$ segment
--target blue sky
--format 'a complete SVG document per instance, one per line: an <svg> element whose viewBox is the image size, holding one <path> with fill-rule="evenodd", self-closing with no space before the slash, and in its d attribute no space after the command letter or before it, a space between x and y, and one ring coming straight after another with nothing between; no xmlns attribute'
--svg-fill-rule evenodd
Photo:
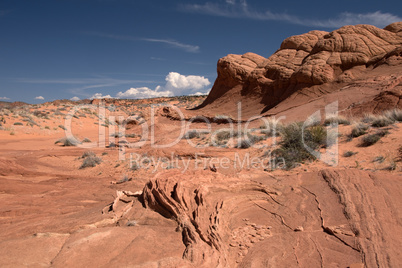
<svg viewBox="0 0 402 268"><path fill-rule="evenodd" d="M0 100L38 103L60 99L81 99L107 96L122 98L138 98L167 95L184 95L208 92L216 78L216 64L218 59L228 54L241 54L252 52L267 57L276 51L284 38L317 29L331 31L344 25L365 23L383 27L395 21L402 21L402 1L396 1L304 1L277 1L229 0L211 1L205 0L175 1L93 0L0 0Z"/></svg>

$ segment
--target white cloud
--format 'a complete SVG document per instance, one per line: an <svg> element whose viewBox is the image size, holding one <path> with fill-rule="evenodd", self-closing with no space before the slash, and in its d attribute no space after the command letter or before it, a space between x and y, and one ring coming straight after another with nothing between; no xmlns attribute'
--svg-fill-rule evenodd
<svg viewBox="0 0 402 268"><path fill-rule="evenodd" d="M34 98L37 100L44 100L44 97L42 96L38 96Z"/></svg>
<svg viewBox="0 0 402 268"><path fill-rule="evenodd" d="M155 90L153 90L147 87L133 88L128 89L124 92L118 92L116 96L116 97L120 98L135 99L154 98L159 97L164 97L173 96L173 92L169 91L170 90L162 91L157 91L162 87L158 86Z"/></svg>
<svg viewBox="0 0 402 268"><path fill-rule="evenodd" d="M91 101L93 99L101 99L108 98L112 98L111 95L105 95L104 97L102 93L95 93L91 98L90 96Z"/></svg>
<svg viewBox="0 0 402 268"><path fill-rule="evenodd" d="M394 22L402 21L402 18L392 14L388 13L382 13L380 10L375 12L362 14L346 12L342 13L335 18L326 20L311 21L311 26L328 27L340 27L346 25L367 24L374 25L381 28L386 26Z"/></svg>
<svg viewBox="0 0 402 268"><path fill-rule="evenodd" d="M203 76L187 75L189 76L182 75L176 72L170 72L166 77L165 79L167 83L166 82L165 88L174 92L176 96L185 93L188 91L190 91L186 93L191 93L202 89L211 84L209 80Z"/></svg>
<svg viewBox="0 0 402 268"><path fill-rule="evenodd" d="M166 82L164 86L159 85L153 90L147 87L141 87L135 88L133 87L125 91L120 91L113 97L110 95L103 95L103 93L96 93L89 99L115 98L130 99L141 99L148 98L167 97L192 94L193 95L203 95L208 94L210 89L208 86L211 84L209 80L203 76L189 75L182 75L176 72L170 72L165 79ZM71 99L72 100L79 100L78 96Z"/></svg>
<svg viewBox="0 0 402 268"><path fill-rule="evenodd" d="M208 2L203 5L195 4L190 4L181 6L181 9L185 11L205 14L223 17L234 18L246 18L256 20L277 21L281 21L293 24L327 28L338 28L345 25L366 24L370 24L379 27L383 27L394 22L402 21L402 18L392 14L379 11L366 13L356 13L344 12L333 18L323 19L311 19L303 18L285 13L274 13L268 10L264 12L259 11L255 9L249 8L245 0L235 1L237 0L226 0L226 5L222 5Z"/></svg>
<svg viewBox="0 0 402 268"><path fill-rule="evenodd" d="M197 53L200 51L200 48L201 47L192 45L181 43L180 42L173 40L159 39L145 38L140 39L144 41L153 42L164 43L176 48L182 49L188 52Z"/></svg>
<svg viewBox="0 0 402 268"><path fill-rule="evenodd" d="M10 100L10 98L4 97L0 97L0 100Z"/></svg>
<svg viewBox="0 0 402 268"><path fill-rule="evenodd" d="M143 41L151 42L164 43L169 45L172 47L181 49L188 52L197 53L200 51L200 47L198 46L186 44L180 42L172 39L167 39L145 38L140 38L131 36L123 35L117 35L104 33L96 32L86 32L86 34L96 36L113 39L119 40L136 41L140 40Z"/></svg>
<svg viewBox="0 0 402 268"><path fill-rule="evenodd" d="M75 96L70 99L72 101L78 101L81 99L79 97Z"/></svg>
<svg viewBox="0 0 402 268"><path fill-rule="evenodd" d="M210 91L209 89L207 92L198 92L191 94L188 95L190 96L199 96L208 95Z"/></svg>

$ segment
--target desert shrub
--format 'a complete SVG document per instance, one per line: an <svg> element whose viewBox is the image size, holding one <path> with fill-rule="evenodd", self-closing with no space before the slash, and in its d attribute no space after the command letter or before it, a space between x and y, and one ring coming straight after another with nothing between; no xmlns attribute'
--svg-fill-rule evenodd
<svg viewBox="0 0 402 268"><path fill-rule="evenodd" d="M87 151L85 152L84 152L82 156L81 157L81 158L85 158L91 156L92 157L96 156L94 152L92 151Z"/></svg>
<svg viewBox="0 0 402 268"><path fill-rule="evenodd" d="M379 131L373 134L367 135L362 138L360 145L360 147L367 147L372 145L376 143L383 137L387 134L388 134L388 131Z"/></svg>
<svg viewBox="0 0 402 268"><path fill-rule="evenodd" d="M216 135L217 136L215 136L218 141L226 140L230 139L232 135L231 136L231 131L229 130L219 130Z"/></svg>
<svg viewBox="0 0 402 268"><path fill-rule="evenodd" d="M394 123L394 121L383 115L379 115L381 116L377 116L371 123L372 126L375 127L384 127L390 125Z"/></svg>
<svg viewBox="0 0 402 268"><path fill-rule="evenodd" d="M219 115L215 115L215 117L213 119L214 122L219 123L227 123L233 121L231 117L226 115L222 115L218 114Z"/></svg>
<svg viewBox="0 0 402 268"><path fill-rule="evenodd" d="M351 131L350 137L358 137L363 135L367 133L366 132L368 128L368 126L362 123L358 123L354 125Z"/></svg>
<svg viewBox="0 0 402 268"><path fill-rule="evenodd" d="M350 125L350 121L346 118L342 116L333 116L328 118L324 121L324 125L328 125L327 126L333 123L341 124L346 125Z"/></svg>
<svg viewBox="0 0 402 268"><path fill-rule="evenodd" d="M35 111L34 110L33 115L39 118L48 119L48 117L46 113L42 111Z"/></svg>
<svg viewBox="0 0 402 268"><path fill-rule="evenodd" d="M248 135L243 135L239 140L238 138L237 144L234 146L237 148L245 149L250 147L256 143L260 141L265 139L267 137L262 136L258 136L250 134L246 134Z"/></svg>
<svg viewBox="0 0 402 268"><path fill-rule="evenodd" d="M350 151L346 151L343 155L343 157L350 157L358 153L356 152Z"/></svg>
<svg viewBox="0 0 402 268"><path fill-rule="evenodd" d="M189 139L198 138L200 137L200 133L196 130L189 130L184 136L185 139Z"/></svg>
<svg viewBox="0 0 402 268"><path fill-rule="evenodd" d="M385 161L385 157L383 156L378 156L374 158L373 161L373 162L377 162L381 163Z"/></svg>
<svg viewBox="0 0 402 268"><path fill-rule="evenodd" d="M134 171L139 170L137 169L141 169L140 168L137 164L136 162L132 162L130 169Z"/></svg>
<svg viewBox="0 0 402 268"><path fill-rule="evenodd" d="M316 125L318 126L313 126L309 128L306 129L305 138L305 142L312 145L311 147L317 148L318 147L321 145L326 145L327 133L326 129L322 126L320 125Z"/></svg>
<svg viewBox="0 0 402 268"><path fill-rule="evenodd" d="M365 114L362 120L362 122L366 123L370 123L377 119L378 116L371 114Z"/></svg>
<svg viewBox="0 0 402 268"><path fill-rule="evenodd" d="M132 134L125 134L125 137L128 138L134 138L138 136L141 136L134 133Z"/></svg>
<svg viewBox="0 0 402 268"><path fill-rule="evenodd" d="M93 154L90 154L84 158L84 160L80 168L81 169L88 167L94 167L102 162L101 158L96 156L92 151L91 153Z"/></svg>
<svg viewBox="0 0 402 268"><path fill-rule="evenodd" d="M272 135L278 136L283 125L284 124L280 123L280 120L276 120L275 118L270 118L260 126L260 133L265 135L268 136L274 136Z"/></svg>
<svg viewBox="0 0 402 268"><path fill-rule="evenodd" d="M301 163L307 160L313 160L316 158L306 150L305 145L309 147L314 150L322 146L326 145L326 129L322 126L319 125L306 128L303 131L303 123L299 122L300 123L293 123L283 127L280 132L280 135L282 139L280 143L280 148L273 151L272 155L276 158L280 157L284 159L286 169L291 169L295 167L297 163ZM303 133L304 135L304 143L303 140Z"/></svg>
<svg viewBox="0 0 402 268"><path fill-rule="evenodd" d="M58 127L64 130L66 130L66 129L63 125L59 125Z"/></svg>
<svg viewBox="0 0 402 268"><path fill-rule="evenodd" d="M16 122L12 125L18 125L22 126L24 124L20 122Z"/></svg>
<svg viewBox="0 0 402 268"><path fill-rule="evenodd" d="M26 124L31 126L35 125L39 126L32 118L28 117L27 117L21 120L28 123Z"/></svg>
<svg viewBox="0 0 402 268"><path fill-rule="evenodd" d="M238 143L235 147L238 148L245 149L250 147L254 144L251 141L246 138L241 138Z"/></svg>
<svg viewBox="0 0 402 268"><path fill-rule="evenodd" d="M395 121L402 122L402 109L395 109L391 110L384 112L384 116L393 121Z"/></svg>
<svg viewBox="0 0 402 268"><path fill-rule="evenodd" d="M387 165L387 166L382 169L384 170L392 171L396 170L397 165L395 161L392 159L390 160L389 161L389 165Z"/></svg>
<svg viewBox="0 0 402 268"><path fill-rule="evenodd" d="M50 130L50 127L49 126L45 126L45 129Z"/></svg>
<svg viewBox="0 0 402 268"><path fill-rule="evenodd" d="M56 141L55 144L59 144L59 143L63 146L77 146L77 145L82 143L79 141L74 137L71 137L69 138L62 138Z"/></svg>
<svg viewBox="0 0 402 268"><path fill-rule="evenodd" d="M88 138L85 138L81 141L84 143L88 143L92 141Z"/></svg>

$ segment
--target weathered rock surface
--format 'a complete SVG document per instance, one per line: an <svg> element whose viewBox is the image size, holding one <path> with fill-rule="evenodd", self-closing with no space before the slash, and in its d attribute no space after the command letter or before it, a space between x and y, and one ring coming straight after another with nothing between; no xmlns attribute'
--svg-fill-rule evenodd
<svg viewBox="0 0 402 268"><path fill-rule="evenodd" d="M264 267L269 266L276 267L293 266L310 267L327 267L336 266L347 267L353 264L363 264L367 267L397 267L401 265L398 246L402 229L400 222L401 216L397 208L402 199L397 196L400 189L397 182L401 177L358 171L334 170L323 170L316 173L308 173L295 177L265 177L237 180L233 178L222 178L218 176L204 176L197 179L185 179L170 172L166 175L161 174L147 184L144 189L143 200L146 207L154 210L165 217L174 219L178 223L186 249L182 257L198 267Z"/></svg>
<svg viewBox="0 0 402 268"><path fill-rule="evenodd" d="M269 110L293 94L299 92L310 96L310 100L319 95L324 95L337 90L343 86L360 78L362 73L366 76L371 76L370 71L381 66L401 66L402 58L401 54L402 48L402 22L396 22L382 29L368 25L345 26L330 33L322 31L312 31L301 35L289 37L282 42L280 49L267 59L253 53L247 53L243 55L229 55L219 60L217 70L218 76L208 97L199 108L207 106L211 109L227 104L234 106L239 100L249 104L251 98L255 102L254 109L256 113ZM322 92L320 85L331 84L330 92ZM398 69L402 71L402 67Z"/></svg>

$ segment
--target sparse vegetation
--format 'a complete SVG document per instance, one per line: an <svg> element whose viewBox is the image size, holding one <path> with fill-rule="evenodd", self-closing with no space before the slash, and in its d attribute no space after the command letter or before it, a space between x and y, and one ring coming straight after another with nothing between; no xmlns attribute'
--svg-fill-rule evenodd
<svg viewBox="0 0 402 268"><path fill-rule="evenodd" d="M394 123L394 121L383 115L379 115L371 122L371 126L376 127L384 127L390 125Z"/></svg>
<svg viewBox="0 0 402 268"><path fill-rule="evenodd" d="M384 162L385 158L384 156L378 156L374 158L373 161L373 162L377 162L380 163Z"/></svg>
<svg viewBox="0 0 402 268"><path fill-rule="evenodd" d="M368 127L368 126L362 123L358 123L353 126L350 136L353 137L358 137L363 135L367 133Z"/></svg>
<svg viewBox="0 0 402 268"><path fill-rule="evenodd" d="M383 130L381 131L377 131L376 133L367 135L362 138L360 145L360 147L367 147L372 145L376 143L383 137L390 132Z"/></svg>
<svg viewBox="0 0 402 268"><path fill-rule="evenodd" d="M184 136L185 139L189 139L198 138L200 137L200 133L196 130L189 130Z"/></svg>
<svg viewBox="0 0 402 268"><path fill-rule="evenodd" d="M392 159L390 160L389 161L389 165L387 165L387 166L382 169L384 170L392 171L396 170L397 164L396 166L396 162Z"/></svg>
<svg viewBox="0 0 402 268"><path fill-rule="evenodd" d="M343 157L350 157L358 153L356 152L350 151L346 151L343 155Z"/></svg>
<svg viewBox="0 0 402 268"><path fill-rule="evenodd" d="M384 114L387 118L393 121L395 121L402 122L402 109L392 109L394 110L385 111Z"/></svg>
<svg viewBox="0 0 402 268"><path fill-rule="evenodd" d="M130 134L125 134L126 139L127 138L132 138L139 137L142 135L138 135L134 133Z"/></svg>
<svg viewBox="0 0 402 268"><path fill-rule="evenodd" d="M12 125L17 125L22 126L24 124L20 122L16 122Z"/></svg>
<svg viewBox="0 0 402 268"><path fill-rule="evenodd" d="M64 130L66 130L66 129L63 125L59 125L58 127Z"/></svg>
<svg viewBox="0 0 402 268"><path fill-rule="evenodd" d="M378 116L371 114L365 114L362 120L361 121L365 123L371 123L378 118L376 117Z"/></svg>
<svg viewBox="0 0 402 268"><path fill-rule="evenodd" d="M81 158L85 159L80 167L80 169L81 169L89 167L94 167L102 162L101 158L96 156L94 152L90 151L87 151L86 153L85 151Z"/></svg>
<svg viewBox="0 0 402 268"><path fill-rule="evenodd" d="M136 164L138 163L133 162L131 165L130 169L134 171L138 170L139 169L141 168Z"/></svg>
<svg viewBox="0 0 402 268"><path fill-rule="evenodd" d="M96 156L94 152L92 151L86 151L86 153L85 151L81 157L82 158L90 157L91 155L91 157Z"/></svg>
<svg viewBox="0 0 402 268"><path fill-rule="evenodd" d="M342 116L333 116L328 118L324 121L324 125L329 125L335 123L343 125L350 125L350 121L346 118Z"/></svg>
<svg viewBox="0 0 402 268"><path fill-rule="evenodd" d="M89 138L85 138L81 141L84 143L90 143L91 141Z"/></svg>
<svg viewBox="0 0 402 268"><path fill-rule="evenodd" d="M56 141L55 144L61 144L63 146L77 146L77 145L82 143L74 137L69 137L71 138L62 138Z"/></svg>
<svg viewBox="0 0 402 268"><path fill-rule="evenodd" d="M305 146L307 146L312 149L315 150L322 146L326 145L326 131L324 127L319 125L310 127L303 130L303 124L299 122L300 123L293 123L283 127L280 133L282 140L280 144L280 148L273 151L272 155L277 158L281 156L284 160L286 169L291 169L295 167L297 163L301 163L307 160L313 160L316 158L308 152ZM304 133L304 139L302 138Z"/></svg>
<svg viewBox="0 0 402 268"><path fill-rule="evenodd" d="M264 122L265 123L260 126L260 133L265 135L268 136L278 136L280 131L283 126L282 123L279 122L281 121L274 118L270 118Z"/></svg>
<svg viewBox="0 0 402 268"><path fill-rule="evenodd" d="M215 115L215 117L213 119L214 122L219 123L225 123L232 122L233 120L230 116L226 115L225 115L217 114L219 115Z"/></svg>

